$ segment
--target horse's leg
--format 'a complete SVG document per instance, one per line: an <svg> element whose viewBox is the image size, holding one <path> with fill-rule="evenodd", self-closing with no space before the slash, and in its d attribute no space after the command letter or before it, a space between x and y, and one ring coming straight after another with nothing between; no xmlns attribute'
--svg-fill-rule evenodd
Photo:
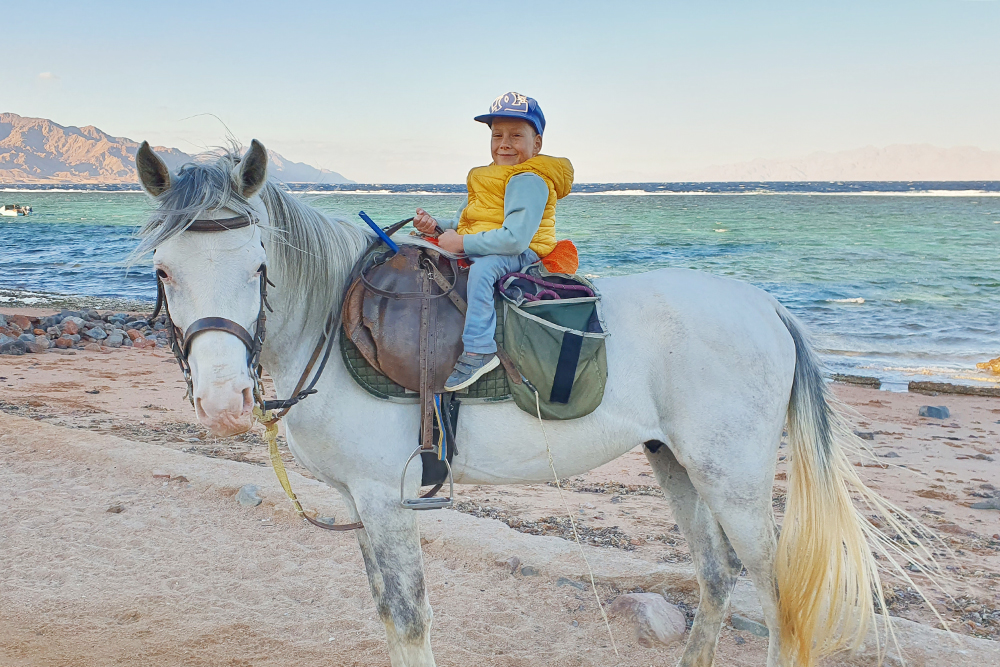
<svg viewBox="0 0 1000 667"><path fill-rule="evenodd" d="M352 489L352 501L365 528L358 531L358 538L377 611L386 628L391 663L392 667L431 667L435 665L430 642L432 612L426 593L418 528L415 512L399 507L398 489L379 489L362 493Z"/></svg>
<svg viewBox="0 0 1000 667"><path fill-rule="evenodd" d="M726 535L693 485L685 469L666 445L652 440L645 448L647 457L659 483L667 495L679 526L690 548L700 588L700 599L690 635L680 662L679 667L708 667L712 665L719 635L731 594L742 566Z"/></svg>

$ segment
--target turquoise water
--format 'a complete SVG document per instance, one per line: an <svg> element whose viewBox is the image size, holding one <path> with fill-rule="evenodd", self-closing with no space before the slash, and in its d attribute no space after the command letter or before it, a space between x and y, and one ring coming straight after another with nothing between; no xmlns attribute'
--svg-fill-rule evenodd
<svg viewBox="0 0 1000 667"><path fill-rule="evenodd" d="M610 276L666 267L692 268L744 280L769 291L808 324L832 371L876 375L898 387L908 379L943 379L978 384L986 377L975 370L974 363L1000 354L1000 257L1000 198L987 193L940 196L885 194L574 194L561 201L557 215L559 236L573 238L581 252L581 273ZM0 195L35 207L31 218L0 218L0 301L23 303L26 296L41 306L52 293L151 301L155 297L154 280L147 264L126 275L121 262L135 244L131 233L150 211L146 198L136 193L22 192ZM434 214L450 216L462 198L455 194L363 194L339 192L303 195L316 208L354 218L361 208L384 225L409 216L418 205Z"/></svg>

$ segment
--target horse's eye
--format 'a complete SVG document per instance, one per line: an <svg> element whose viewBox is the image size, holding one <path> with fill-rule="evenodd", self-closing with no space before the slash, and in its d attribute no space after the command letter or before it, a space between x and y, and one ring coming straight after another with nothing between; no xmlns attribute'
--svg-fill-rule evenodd
<svg viewBox="0 0 1000 667"><path fill-rule="evenodd" d="M156 274L159 280L166 280L168 277L167 273L162 269L157 268L159 269L156 269Z"/></svg>

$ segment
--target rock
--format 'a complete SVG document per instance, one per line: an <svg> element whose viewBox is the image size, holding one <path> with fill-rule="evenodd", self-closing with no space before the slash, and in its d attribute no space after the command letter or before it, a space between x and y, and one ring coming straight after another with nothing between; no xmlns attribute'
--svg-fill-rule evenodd
<svg viewBox="0 0 1000 667"><path fill-rule="evenodd" d="M129 328L126 332L129 338L133 341L143 338L142 333L134 328Z"/></svg>
<svg viewBox="0 0 1000 667"><path fill-rule="evenodd" d="M91 351L99 352L103 349L99 344L95 342L91 342L84 346L84 350Z"/></svg>
<svg viewBox="0 0 1000 667"><path fill-rule="evenodd" d="M107 338L108 334L101 328L96 326L90 329L85 330L84 334L95 340L99 341Z"/></svg>
<svg viewBox="0 0 1000 667"><path fill-rule="evenodd" d="M73 342L70 338L64 337L59 337L54 342L55 347L62 349L72 348Z"/></svg>
<svg viewBox="0 0 1000 667"><path fill-rule="evenodd" d="M23 355L27 350L27 343L20 340L13 340L0 345L0 354L4 354L8 355L17 356Z"/></svg>
<svg viewBox="0 0 1000 667"><path fill-rule="evenodd" d="M123 335L116 333L112 333L104 340L104 344L108 347L113 348L118 348L122 347L123 343Z"/></svg>
<svg viewBox="0 0 1000 667"><path fill-rule="evenodd" d="M124 511L124 506L120 504L116 504L111 506L106 509L106 513L116 513L114 514L120 513Z"/></svg>
<svg viewBox="0 0 1000 667"><path fill-rule="evenodd" d="M520 566L521 562L519 556L512 556L504 560L497 560L496 563L498 565L505 568L512 573L516 573Z"/></svg>
<svg viewBox="0 0 1000 667"><path fill-rule="evenodd" d="M31 343L35 342L35 336L32 334L23 334L18 337L18 339L27 343Z"/></svg>
<svg viewBox="0 0 1000 667"><path fill-rule="evenodd" d="M844 374L833 374L831 379L836 382L866 386L876 388L880 388L882 382L877 378L868 376L864 376Z"/></svg>
<svg viewBox="0 0 1000 667"><path fill-rule="evenodd" d="M68 318L64 320L60 326L60 328L63 334L70 335L78 334L80 330L79 326L76 322Z"/></svg>
<svg viewBox="0 0 1000 667"><path fill-rule="evenodd" d="M580 590L586 590L587 586L584 582L574 581L564 577L557 578L556 587L566 586L570 586L576 588Z"/></svg>
<svg viewBox="0 0 1000 667"><path fill-rule="evenodd" d="M919 409L919 416L937 419L946 419L950 417L950 412L948 408L944 406L921 406Z"/></svg>
<svg viewBox="0 0 1000 667"><path fill-rule="evenodd" d="M235 500L245 507L256 507L262 503L262 498L258 496L259 487L255 485L250 484L242 486L235 495Z"/></svg>
<svg viewBox="0 0 1000 667"><path fill-rule="evenodd" d="M894 451L890 451L884 454L880 454L877 456L884 458L898 458L901 456L896 452Z"/></svg>
<svg viewBox="0 0 1000 667"><path fill-rule="evenodd" d="M868 432L855 430L854 434L863 440L874 441L875 437L874 432Z"/></svg>
<svg viewBox="0 0 1000 667"><path fill-rule="evenodd" d="M46 334L55 338L58 338L61 334L57 326L51 326L46 328Z"/></svg>
<svg viewBox="0 0 1000 667"><path fill-rule="evenodd" d="M26 351L30 353L34 353L36 354L45 352L49 347L49 341L43 338L39 340L43 342L34 342L26 344Z"/></svg>
<svg viewBox="0 0 1000 667"><path fill-rule="evenodd" d="M140 337L140 338L134 341L133 346L137 349L154 349L156 346L156 342L157 341Z"/></svg>
<svg viewBox="0 0 1000 667"><path fill-rule="evenodd" d="M33 328L30 319L23 315L18 314L7 317L7 322L14 324L23 330L29 330Z"/></svg>
<svg viewBox="0 0 1000 667"><path fill-rule="evenodd" d="M6 316L2 314L0 314L0 327L6 327L7 323Z"/></svg>
<svg viewBox="0 0 1000 667"><path fill-rule="evenodd" d="M64 336L67 338L73 342L74 343L79 343L82 337L78 334L72 334L74 335Z"/></svg>
<svg viewBox="0 0 1000 667"><path fill-rule="evenodd" d="M686 620L682 611L665 600L662 595L654 593L631 593L618 596L608 610L610 614L625 617L633 623L639 645L649 648L658 644L669 645L681 640L686 628Z"/></svg>
<svg viewBox="0 0 1000 667"><path fill-rule="evenodd" d="M751 620L733 612L731 616L731 626L735 629L748 632L756 636L765 638L769 636L769 631L766 626L758 622Z"/></svg>
<svg viewBox="0 0 1000 667"><path fill-rule="evenodd" d="M974 503L969 506L973 509L989 509L1000 510L1000 498L991 498L981 502Z"/></svg>
<svg viewBox="0 0 1000 667"><path fill-rule="evenodd" d="M32 329L32 333L37 336L44 336L46 332L42 329L38 328Z"/></svg>
<svg viewBox="0 0 1000 667"><path fill-rule="evenodd" d="M537 576L541 573L534 567L530 566L523 566L520 571L522 576Z"/></svg>
<svg viewBox="0 0 1000 667"><path fill-rule="evenodd" d="M85 312L84 315L87 320L95 321L102 319L100 313L96 310L92 309Z"/></svg>

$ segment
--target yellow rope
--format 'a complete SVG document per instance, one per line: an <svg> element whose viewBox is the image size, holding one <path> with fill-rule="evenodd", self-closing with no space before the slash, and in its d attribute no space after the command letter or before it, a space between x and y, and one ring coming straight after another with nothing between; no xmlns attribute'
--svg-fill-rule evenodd
<svg viewBox="0 0 1000 667"><path fill-rule="evenodd" d="M575 540L588 571L593 592L606 627L615 655L620 656L618 651L605 609L597 591L593 572L579 537L575 521L568 505L565 499L559 478L555 468L551 450L540 412L539 396L537 390L533 389L536 401L536 410L543 437L545 442L549 465L554 477L556 487L565 511L570 521Z"/></svg>
<svg viewBox="0 0 1000 667"><path fill-rule="evenodd" d="M263 412L260 407L255 407L253 413L259 422L266 427L264 438L268 445L269 457L273 468L279 481L299 516L305 517L304 511L291 487L277 444L278 427L277 421L270 410Z"/></svg>

